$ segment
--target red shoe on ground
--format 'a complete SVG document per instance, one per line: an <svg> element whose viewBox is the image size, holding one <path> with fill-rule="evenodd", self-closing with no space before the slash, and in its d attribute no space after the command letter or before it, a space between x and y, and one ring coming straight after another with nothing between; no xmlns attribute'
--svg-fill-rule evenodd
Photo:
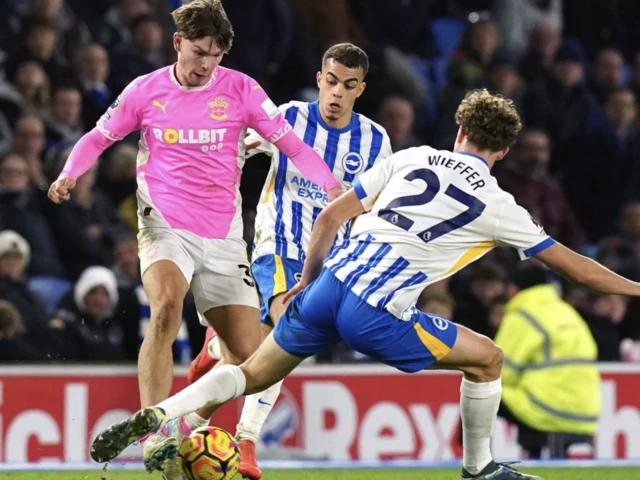
<svg viewBox="0 0 640 480"><path fill-rule="evenodd" d="M260 480L262 477L262 473L257 464L255 456L256 447L255 443L249 440L243 440L239 442L240 458L240 462L239 473L243 478L251 480Z"/></svg>

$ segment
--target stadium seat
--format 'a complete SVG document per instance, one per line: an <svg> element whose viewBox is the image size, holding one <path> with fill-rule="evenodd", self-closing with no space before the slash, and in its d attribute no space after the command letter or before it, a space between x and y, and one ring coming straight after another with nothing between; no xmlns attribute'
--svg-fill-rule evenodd
<svg viewBox="0 0 640 480"><path fill-rule="evenodd" d="M431 25L434 38L438 51L438 56L431 61L431 84L434 95L439 92L446 82L447 70L450 57L460 44L465 27L464 21L456 18L441 17L433 19Z"/></svg>
<svg viewBox="0 0 640 480"><path fill-rule="evenodd" d="M49 313L54 313L60 301L72 288L72 283L67 280L61 278L44 276L39 276L28 279L27 284L29 289L42 300Z"/></svg>
<svg viewBox="0 0 640 480"><path fill-rule="evenodd" d="M457 18L442 17L433 19L431 23L431 27L439 54L439 57L448 58L459 46L465 27L465 22Z"/></svg>

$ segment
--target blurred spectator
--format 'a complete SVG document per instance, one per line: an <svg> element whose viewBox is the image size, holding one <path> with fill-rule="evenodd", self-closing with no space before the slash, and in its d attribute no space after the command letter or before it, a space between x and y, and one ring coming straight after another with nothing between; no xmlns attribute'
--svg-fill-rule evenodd
<svg viewBox="0 0 640 480"><path fill-rule="evenodd" d="M57 327L60 323L59 319L50 317L39 298L30 291L25 281L24 273L30 261L30 250L29 245L23 237L11 230L5 230L0 233L0 298L8 302L17 309L20 318L14 318L8 333L5 329L5 338L9 338L10 342L0 342L0 358L7 360L40 360L64 358L66 350L64 340ZM5 346L9 351L4 351Z"/></svg>
<svg viewBox="0 0 640 480"><path fill-rule="evenodd" d="M637 100L640 99L640 52L636 52L633 58L632 69L632 73L631 80L629 86L632 89Z"/></svg>
<svg viewBox="0 0 640 480"><path fill-rule="evenodd" d="M77 48L87 43L90 39L90 33L86 25L75 16L71 8L65 4L65 0L30 0L31 4L31 14L37 16L48 19L56 26L58 39L56 47L60 55L66 58L72 58Z"/></svg>
<svg viewBox="0 0 640 480"><path fill-rule="evenodd" d="M50 109L44 116L47 144L46 149L58 146L62 142L75 142L83 135L84 129L81 120L82 98L78 89L70 85L58 87L52 94L50 105Z"/></svg>
<svg viewBox="0 0 640 480"><path fill-rule="evenodd" d="M31 344L24 338L25 328L22 317L16 307L6 300L0 300L0 362L10 362L37 360L44 360L46 357L42 351L34 345Z"/></svg>
<svg viewBox="0 0 640 480"><path fill-rule="evenodd" d="M572 157L570 141L579 133L584 131L587 120L594 104L593 100L583 82L585 56L579 44L572 39L564 42L556 54L551 78L532 86L525 95L524 114L525 124L530 127L536 127L545 131L550 137L555 148L550 167L553 172L565 167L567 157Z"/></svg>
<svg viewBox="0 0 640 480"><path fill-rule="evenodd" d="M53 21L44 17L33 16L24 19L22 29L22 36L24 39L24 43L22 47L13 57L8 60L4 66L6 75L9 80L14 81L16 77L17 68L22 63L28 60L36 61L43 67L48 76L54 83L71 79L70 70L68 69L66 60L56 53L55 49L58 39L57 27Z"/></svg>
<svg viewBox="0 0 640 480"><path fill-rule="evenodd" d="M558 181L550 175L548 170L551 148L548 136L541 130L524 130L520 134L516 144L506 158L504 163L499 165L494 174L502 188L513 195L518 204L526 203L534 208L538 213L540 222L550 236L573 249L579 249L587 243L586 237L573 211L566 198Z"/></svg>
<svg viewBox="0 0 640 480"><path fill-rule="evenodd" d="M351 41L360 47L364 48L363 42L365 36L360 26L352 14L348 0L325 0L320 2L305 0L289 0L292 5L309 23L310 30L315 41L315 48L319 51L325 51L329 44L338 43L342 41ZM371 56L371 52L365 48L366 52Z"/></svg>
<svg viewBox="0 0 640 480"><path fill-rule="evenodd" d="M279 71L283 62L293 47L294 17L292 8L287 0L246 0L239 2L232 0L224 0L222 3L234 29L235 34L232 51L224 60L224 66L242 71L262 84L263 88L268 88L272 77ZM248 11L253 13L247 16Z"/></svg>
<svg viewBox="0 0 640 480"><path fill-rule="evenodd" d="M140 270L138 254L138 244L134 235L121 235L115 243L114 252L115 262L111 268L116 278L118 288L125 289L130 289L140 284L141 280L140 275Z"/></svg>
<svg viewBox="0 0 640 480"><path fill-rule="evenodd" d="M61 301L57 315L64 321L64 329L68 338L70 355L73 359L83 361L117 361L126 359L126 355L123 347L124 335L122 327L114 316L117 309L119 297L115 275L108 268L97 266L86 268L76 283L73 290Z"/></svg>
<svg viewBox="0 0 640 480"><path fill-rule="evenodd" d="M502 375L503 394L499 415L518 425L518 442L529 453L528 458L540 458L542 448L549 446L549 434L560 434L565 437L559 450L550 452L554 456L566 457L566 449L573 443L591 443L596 432L601 408L600 391L600 376L596 364L597 346L585 322L573 308L562 300L554 286L549 283L546 268L531 265L517 270L511 275L509 286L510 299L505 308L505 314L494 341L504 352L504 364Z"/></svg>
<svg viewBox="0 0 640 480"><path fill-rule="evenodd" d="M497 28L493 22L486 20L480 20L475 23L470 23L467 28L461 41L460 49L455 53L451 59L448 70L448 84L455 87L472 88L485 73L485 69L499 47L501 42Z"/></svg>
<svg viewBox="0 0 640 480"><path fill-rule="evenodd" d="M467 27L459 50L453 54L448 67L448 78L445 87L440 91L437 101L440 119L436 122L434 139L436 148L449 149L454 140L459 127L455 123L455 112L468 90L482 86L486 81L488 66L498 50L500 41L495 25L488 20L481 20L476 23L470 23Z"/></svg>
<svg viewBox="0 0 640 480"><path fill-rule="evenodd" d="M45 128L43 123L38 116L30 115L21 117L17 122L14 133L13 151L22 156L27 162L29 170L29 178L32 185L44 190L48 187L47 182L42 170L42 155L45 145Z"/></svg>
<svg viewBox="0 0 640 480"><path fill-rule="evenodd" d="M113 56L111 64L111 74L109 78L109 84L112 91L118 93L137 77L147 74L165 65L164 52L162 46L163 29L159 22L153 17L149 15L143 15L136 18L131 25L132 43L121 47Z"/></svg>
<svg viewBox="0 0 640 480"><path fill-rule="evenodd" d="M115 208L107 197L100 191L94 188L96 176L97 166L94 166L78 179L69 201L59 205L49 204L47 214L52 228L63 260L68 269L71 278L77 278L83 270L93 265L111 265L113 258L112 252L115 241L119 236L129 231L118 216Z"/></svg>
<svg viewBox="0 0 640 480"><path fill-rule="evenodd" d="M491 92L500 94L505 97L511 99L519 112L522 112L524 93L524 85L517 68L517 64L511 56L504 51L500 51L495 54L487 66L486 80L487 78L486 86Z"/></svg>
<svg viewBox="0 0 640 480"><path fill-rule="evenodd" d="M41 210L41 203L44 193L29 186L29 167L27 161L21 156L13 153L7 155L0 160L0 216L3 220L5 228L14 230L24 237L30 246L32 253L28 271L29 275L44 275L64 278L65 270L59 256L51 230Z"/></svg>
<svg viewBox="0 0 640 480"><path fill-rule="evenodd" d="M447 293L442 291L425 289L421 295L418 302L418 308L423 312L446 319L451 319L453 316L453 312L455 307L455 303L453 297Z"/></svg>
<svg viewBox="0 0 640 480"><path fill-rule="evenodd" d="M640 280L640 265L636 260L637 253L640 249L640 201L632 201L623 207L619 223L619 231L617 234L607 237L599 243L598 248L597 257L598 261L612 270L634 280Z"/></svg>
<svg viewBox="0 0 640 480"><path fill-rule="evenodd" d="M599 51L594 59L590 79L590 86L600 104L604 104L610 93L624 85L624 59L620 51L614 48L606 48Z"/></svg>
<svg viewBox="0 0 640 480"><path fill-rule="evenodd" d="M595 123L574 142L570 158L574 160L568 165L564 181L565 192L590 240L595 242L615 232L617 214L626 201L637 197L640 190L640 140L636 124L637 116L636 100L631 90L622 88L610 93L604 107L604 119L596 118Z"/></svg>
<svg viewBox="0 0 640 480"><path fill-rule="evenodd" d="M138 227L136 191L137 187L136 174L136 166L138 151L134 146L123 143L117 143L108 153L106 161L101 164L104 169L102 176L103 180L100 184L108 195L110 199L116 206L120 217L132 232L137 232Z"/></svg>
<svg viewBox="0 0 640 480"><path fill-rule="evenodd" d="M356 21L361 25L365 35L384 45L392 45L407 54L416 55L424 59L432 59L437 53L437 48L431 28L431 11L435 2L431 0L412 1L376 0L350 0L350 6ZM386 25L381 30L380 25Z"/></svg>
<svg viewBox="0 0 640 480"><path fill-rule="evenodd" d="M489 306L489 325L491 333L490 337L494 338L500 326L504 317L506 305L508 301L508 297L505 295L500 295L502 296L495 297Z"/></svg>
<svg viewBox="0 0 640 480"><path fill-rule="evenodd" d="M151 9L148 0L116 0L114 6L106 13L104 17L99 19L97 23L91 30L95 32L94 39L100 44L110 51L123 47L131 42L131 33L130 28L134 20L143 15L147 15L151 13Z"/></svg>
<svg viewBox="0 0 640 480"><path fill-rule="evenodd" d="M530 32L528 47L522 59L520 68L526 82L532 83L547 80L551 73L555 56L561 41L559 31L547 23L543 22L538 22Z"/></svg>
<svg viewBox="0 0 640 480"><path fill-rule="evenodd" d="M496 265L490 264L480 264L474 271L466 289L457 295L455 311L452 320L456 323L465 326L482 335L491 336L492 332L489 323L489 308L497 298L505 294L506 286L506 273Z"/></svg>
<svg viewBox="0 0 640 480"><path fill-rule="evenodd" d="M585 319L597 344L598 356L598 361L621 361L620 343L621 339L619 333L618 328L625 316L628 298L615 295L595 295L588 310L579 310L581 314Z"/></svg>
<svg viewBox="0 0 640 480"><path fill-rule="evenodd" d="M521 0L517 1L507 0L494 0L495 21L498 25L505 45L513 55L520 56L526 49L530 34L537 24L544 22L557 32L562 31L563 23L563 0Z"/></svg>
<svg viewBox="0 0 640 480"><path fill-rule="evenodd" d="M28 113L37 115L41 115L49 105L50 99L50 83L46 73L40 64L35 61L25 61L20 63L17 67L15 75L15 85L22 97L22 105L24 113Z"/></svg>
<svg viewBox="0 0 640 480"><path fill-rule="evenodd" d="M22 112L22 97L19 91L11 84L5 81L0 80L0 117L2 117L2 121L10 127L14 126L15 122Z"/></svg>
<svg viewBox="0 0 640 480"><path fill-rule="evenodd" d="M377 117L379 122L386 130L390 138L392 148L394 152L423 144L423 143L413 132L415 115L413 107L410 102L402 97L396 96L390 96L384 99Z"/></svg>
<svg viewBox="0 0 640 480"><path fill-rule="evenodd" d="M91 129L115 98L111 91L106 84L110 68L108 54L106 50L99 44L92 43L80 49L77 54L76 59L76 71L82 91L82 123L87 130Z"/></svg>

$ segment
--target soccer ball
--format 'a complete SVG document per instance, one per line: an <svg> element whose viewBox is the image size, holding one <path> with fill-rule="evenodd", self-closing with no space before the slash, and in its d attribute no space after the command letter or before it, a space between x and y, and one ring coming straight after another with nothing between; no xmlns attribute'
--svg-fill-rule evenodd
<svg viewBox="0 0 640 480"><path fill-rule="evenodd" d="M227 432L219 428L207 426L194 431L182 441L178 453L178 462L183 475L189 480L228 480L234 477L238 472L240 460L240 455L236 440Z"/></svg>

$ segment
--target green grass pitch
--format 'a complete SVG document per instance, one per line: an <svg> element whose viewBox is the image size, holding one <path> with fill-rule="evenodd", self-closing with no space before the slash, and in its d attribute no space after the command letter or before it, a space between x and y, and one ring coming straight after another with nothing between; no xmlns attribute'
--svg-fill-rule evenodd
<svg viewBox="0 0 640 480"><path fill-rule="evenodd" d="M460 478L458 470L442 470L380 469L354 470L291 470L285 471L269 470L264 473L263 480L456 480ZM122 471L104 472L97 471L67 472L6 472L0 473L0 479L5 480L103 480L106 476L107 480L160 480L162 475L131 471ZM522 469L523 472L540 475L546 480L640 480L640 468L540 468L538 469ZM241 476L236 476L233 480L241 480Z"/></svg>

